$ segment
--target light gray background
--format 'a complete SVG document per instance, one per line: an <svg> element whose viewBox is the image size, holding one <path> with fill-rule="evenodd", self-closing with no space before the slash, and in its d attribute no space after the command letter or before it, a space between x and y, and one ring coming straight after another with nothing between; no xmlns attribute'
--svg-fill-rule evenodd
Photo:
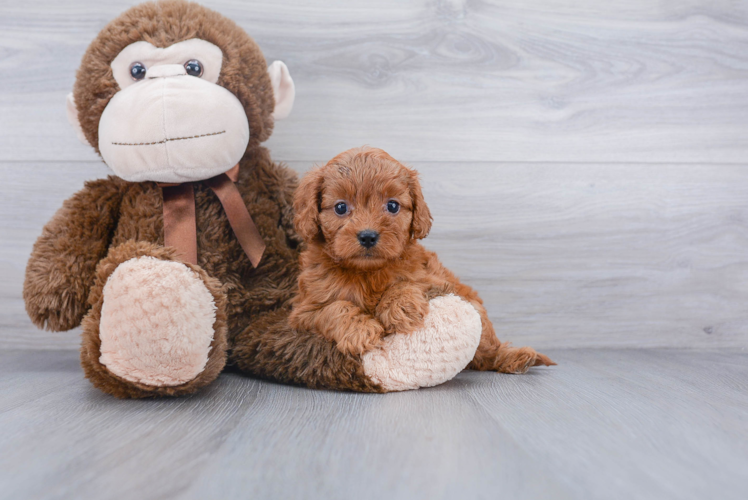
<svg viewBox="0 0 748 500"><path fill-rule="evenodd" d="M237 21L259 42L269 60L286 61L297 85L297 103L289 119L278 122L268 146L275 157L301 172L343 150L364 144L380 147L420 171L436 224L425 245L439 252L446 264L482 293L501 337L544 347L618 346L705 347L744 347L748 342L748 167L748 2L703 0L602 2L595 0L525 0L510 2L275 0L260 2L204 2ZM4 1L0 23L0 167L3 173L0 188L0 348L77 348L77 333L39 333L27 320L20 297L25 261L42 226L83 181L109 173L91 149L79 143L66 121L64 101L85 48L102 27L132 2L65 1L15 2Z"/></svg>
<svg viewBox="0 0 748 500"><path fill-rule="evenodd" d="M116 401L90 387L77 364L78 334L38 332L27 319L21 298L24 267L33 242L56 209L87 180L109 173L90 148L81 145L66 122L64 102L85 47L106 23L134 2L85 0L0 2L0 498L171 498L251 497L256 498L743 498L748 484L748 123L748 2L723 0L518 0L514 1L286 0L203 2L240 23L259 43L269 60L286 61L297 85L296 107L267 144L275 158L302 172L348 148L365 144L380 147L419 170L436 224L425 244L483 296L501 338L547 351L561 365L521 377L466 372L441 388L381 396L343 394L286 387L228 373L195 397L153 401Z"/></svg>

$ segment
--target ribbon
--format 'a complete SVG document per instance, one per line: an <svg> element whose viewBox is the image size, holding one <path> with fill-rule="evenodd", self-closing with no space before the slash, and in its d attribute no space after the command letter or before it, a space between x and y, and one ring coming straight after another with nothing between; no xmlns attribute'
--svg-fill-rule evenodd
<svg viewBox="0 0 748 500"><path fill-rule="evenodd" d="M162 188L164 219L164 245L176 248L181 258L188 263L197 264L197 242L195 208L194 188L192 183L157 183ZM238 178L239 163L227 172L203 181L217 196L223 207L231 227L245 253L254 267L258 266L266 247L259 232L250 215L235 184Z"/></svg>

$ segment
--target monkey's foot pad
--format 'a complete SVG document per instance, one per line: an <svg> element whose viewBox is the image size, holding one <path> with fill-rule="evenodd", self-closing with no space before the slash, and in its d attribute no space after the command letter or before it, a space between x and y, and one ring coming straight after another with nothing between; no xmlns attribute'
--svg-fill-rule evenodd
<svg viewBox="0 0 748 500"><path fill-rule="evenodd" d="M214 334L216 307L213 296L197 274L181 263L145 256L126 261L117 267L104 286L100 328L101 350L100 362L115 375L127 381L158 387L179 385L195 379L205 368Z"/></svg>
<svg viewBox="0 0 748 500"><path fill-rule="evenodd" d="M425 319L424 327L409 334L396 334L386 337L382 348L366 353L363 357L364 370L367 376L384 387L388 391L401 391L438 385L451 379L464 369L473 358L481 338L481 321L478 313L473 306L454 294L435 298L430 301L430 309Z"/></svg>

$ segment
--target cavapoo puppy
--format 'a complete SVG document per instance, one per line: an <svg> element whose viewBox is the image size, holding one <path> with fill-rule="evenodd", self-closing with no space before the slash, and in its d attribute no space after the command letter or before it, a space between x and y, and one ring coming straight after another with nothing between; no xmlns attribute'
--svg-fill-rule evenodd
<svg viewBox="0 0 748 500"><path fill-rule="evenodd" d="M292 327L315 332L335 342L342 353L359 355L377 347L386 335L394 333L410 333L422 327L429 308L429 298L452 293L471 303L479 313L482 321L482 333L479 347L468 369L518 373L526 372L531 366L555 364L547 357L528 347L515 348L499 341L481 300L475 290L464 284L440 263L435 253L426 250L417 240L426 237L430 230L432 218L422 194L417 172L406 167L380 149L360 148L341 153L323 166L311 170L302 180L294 198L295 226L308 245L301 255L299 289L289 321Z"/></svg>

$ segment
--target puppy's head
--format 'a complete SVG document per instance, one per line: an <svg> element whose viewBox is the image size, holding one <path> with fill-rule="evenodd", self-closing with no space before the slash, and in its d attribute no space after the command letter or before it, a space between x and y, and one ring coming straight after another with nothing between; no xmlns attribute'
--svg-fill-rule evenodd
<svg viewBox="0 0 748 500"><path fill-rule="evenodd" d="M323 166L312 169L302 180L294 198L296 231L311 245L320 245L331 258L343 266L367 269L383 267L390 261L400 257L411 240L425 238L430 230L432 218L422 194L417 172L406 167L380 149L358 148L341 153Z"/></svg>

